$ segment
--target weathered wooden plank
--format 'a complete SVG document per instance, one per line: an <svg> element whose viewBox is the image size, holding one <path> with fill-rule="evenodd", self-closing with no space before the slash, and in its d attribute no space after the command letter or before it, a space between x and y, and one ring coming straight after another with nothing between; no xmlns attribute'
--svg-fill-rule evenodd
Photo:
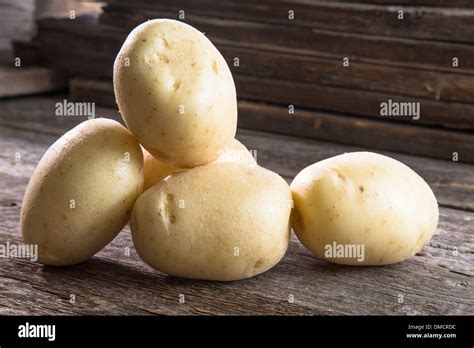
<svg viewBox="0 0 474 348"><path fill-rule="evenodd" d="M220 46L220 50L228 62L233 72L253 76L312 83L358 89L413 96L436 100L474 102L474 80L472 75L395 67L372 64L361 62L351 62L348 67L343 66L343 59L324 59L312 57L249 49L236 48L228 46ZM233 63L235 57L239 57L239 66L235 67Z"/></svg>
<svg viewBox="0 0 474 348"><path fill-rule="evenodd" d="M108 80L95 80L80 78L74 78L69 81L69 86L70 96L71 100L78 101L94 101L99 105L108 107L117 108L113 86L112 82Z"/></svg>
<svg viewBox="0 0 474 348"><path fill-rule="evenodd" d="M340 143L369 147L384 150L403 152L448 160L452 159L456 152L459 156L459 161L474 163L474 134L460 131L446 131L435 129L418 127L393 123L389 124L384 122L347 116L342 116L321 112L296 109L293 115L289 113L288 107L240 101L239 106L239 126L247 128L300 136L329 141L336 141Z"/></svg>
<svg viewBox="0 0 474 348"><path fill-rule="evenodd" d="M18 1L14 0L2 0L0 3L0 11L2 15L2 19L0 22L0 48L3 49L9 48L11 39L25 39L30 37L34 29L34 23L35 1L31 0Z"/></svg>
<svg viewBox="0 0 474 348"><path fill-rule="evenodd" d="M432 71L376 64L357 61L350 62L349 66L345 67L342 58L317 57L305 55L295 55L293 51L286 53L231 46L232 44L220 44L218 47L226 59L233 72L246 75L327 85L419 97L436 100L458 101L470 103L474 102L474 84L473 75L460 73L453 68L451 72ZM111 77L113 62L126 35L124 32L101 30L106 26L92 25L86 28L79 22L70 25L70 20L64 21L58 20L45 22L40 27L38 40L41 44L43 54L53 66L74 73L80 73L98 77ZM95 63L84 66L83 62L87 55L88 59L94 58ZM230 29L226 24L221 24L229 30L229 35L235 35L235 28ZM232 38L232 42L243 44L237 36ZM250 37L244 36L249 42L258 43ZM63 46L64 41L72 42L68 47ZM238 67L234 64L236 56L239 60ZM95 52L90 56L90 51Z"/></svg>
<svg viewBox="0 0 474 348"><path fill-rule="evenodd" d="M22 67L16 68L12 66L10 67L0 67L0 98L5 97L43 93L57 90L65 88L67 85L67 81L61 74L54 70L41 67L31 68L26 68Z"/></svg>
<svg viewBox="0 0 474 348"><path fill-rule="evenodd" d="M372 117L381 120L381 103L390 100L403 103L420 103L420 118L415 120L411 117L391 117L389 121L409 123L417 126L422 125L434 125L448 128L474 130L474 104L437 101L421 98L416 98L391 94L315 84L302 83L242 75L234 73L233 76L239 98L256 101L265 101L287 106L291 105L314 109L333 111L365 117ZM102 105L116 107L111 80L93 80L85 78L73 78L69 84L72 98L79 100L93 100Z"/></svg>
<svg viewBox="0 0 474 348"><path fill-rule="evenodd" d="M306 28L294 26L278 26L266 23L248 22L228 19L210 18L192 14L188 14L183 21L194 26L205 33L216 45L223 44L244 46L252 48L273 50L293 54L304 54L336 57L340 59L347 57L373 62L378 61L384 61L391 64L450 71L462 69L471 73L474 68L474 62L470 58L474 49L473 45L460 43L440 42L428 40L400 38L338 31L316 28ZM106 12L100 16L100 21L105 24L128 30L149 19L158 18L168 18L179 19L179 11L136 11L130 10L122 13L114 12ZM453 68L453 57L459 58L459 67Z"/></svg>
<svg viewBox="0 0 474 348"><path fill-rule="evenodd" d="M5 66L9 66L7 65L13 66L14 59L13 54L13 50L10 48L6 49L0 49L0 67Z"/></svg>
<svg viewBox="0 0 474 348"><path fill-rule="evenodd" d="M313 111L297 108L291 114L287 106L265 104L239 99L239 125L245 128L262 130L354 145L370 147L378 149L387 150L451 160L456 152L460 162L474 163L474 133L415 126L398 122L390 122L391 117L381 117L377 120L319 111ZM106 82L102 84L89 82L81 83L81 80L74 80L71 84L72 99L77 100L95 101L112 107L116 105L111 84Z"/></svg>
<svg viewBox="0 0 474 348"><path fill-rule="evenodd" d="M474 11L468 9L444 8L422 8L411 6L402 6L398 5L386 6L375 4L349 2L330 2L293 0L265 1L258 0L234 1L202 0L198 2L190 0L161 0L157 3L142 1L132 3L122 0L111 0L105 10L107 12L118 12L129 11L138 12L142 9L150 11L154 10L182 11L186 14L196 14L210 17L227 18L248 21L263 22L291 26L304 26L351 32L390 36L449 41L474 42ZM403 11L403 18L399 19L399 11ZM293 18L288 18L292 10Z"/></svg>
<svg viewBox="0 0 474 348"><path fill-rule="evenodd" d="M347 267L332 265L313 256L292 236L289 250L283 261L267 273L244 281L225 283L187 280L170 277L155 271L141 263L133 247L127 226L113 242L89 261L80 265L65 268L45 267L25 259L2 259L3 265L0 269L0 314L208 314L287 314L291 315L312 314L449 314L474 314L474 296L472 278L474 235L472 221L474 213L442 208L439 228L429 245L418 255L403 263L384 267ZM2 146L0 152L0 188L3 194L0 203L0 244L21 242L18 225L22 194L37 161L56 136L10 128L0 127ZM248 133L245 137L268 147L275 147L271 135L261 137L259 132ZM11 152L20 147L25 154L19 162L12 161ZM179 304L180 295L185 295L185 304ZM75 296L75 304L69 302L71 294ZM130 247L130 256L125 252ZM398 302L403 295L403 303Z"/></svg>
<svg viewBox="0 0 474 348"><path fill-rule="evenodd" d="M0 271L0 295L1 314L114 314L288 314L360 314L364 315L385 314L473 314L472 277L457 273L444 267L453 252L435 244L437 236L443 233L441 228L423 254L401 264L384 267L369 267L359 268L335 266L314 257L293 238L287 255L275 268L257 277L244 281L228 283L202 282L173 278L152 270L141 263L133 248L127 227L113 242L90 261L77 266L65 268L43 267L29 260L7 259ZM17 230L9 227L8 232L0 237L0 243L21 242ZM2 221L6 217L12 221L18 218L19 207L2 208ZM471 257L468 253L458 251L456 260ZM185 304L179 304L179 297L182 293L185 297ZM76 304L69 303L71 294L76 296ZM130 256L124 256L126 247L131 249ZM405 303L398 303L401 294ZM295 303L288 303L291 295Z"/></svg>
<svg viewBox="0 0 474 348"><path fill-rule="evenodd" d="M400 5L421 6L444 7L470 8L474 8L474 3L470 0L364 0L361 2L373 4L394 5ZM331 0L337 2L351 2L351 0ZM314 0L317 1L327 1L325 0Z"/></svg>
<svg viewBox="0 0 474 348"><path fill-rule="evenodd" d="M370 148L357 147L263 132L240 129L237 137L251 149L257 151L259 164L269 168L290 180L301 170L307 166L323 159L346 152L355 151L370 150ZM375 150L377 152L396 158L411 167L429 183L441 205L470 211L474 211L474 166L457 162L438 160L390 152ZM31 97L12 100L5 100L0 103L0 126L12 128L16 131L23 130L22 137L26 140L38 137L42 134L50 134L57 137L84 120L84 117L59 117L54 115L54 104L63 100L66 96L55 97ZM106 117L122 121L116 109L106 108L96 106L96 117ZM17 152L12 148L8 149L9 159ZM7 148L7 144L2 144L2 148ZM23 158L23 150L19 153Z"/></svg>
<svg viewBox="0 0 474 348"><path fill-rule="evenodd" d="M350 88L296 82L234 74L234 79L239 97L251 100L298 106L314 109L334 111L349 114L381 119L381 103L390 100L397 102L420 103L420 120L414 120L410 117L394 117L390 120L418 125L422 124L433 125L449 128L470 130L474 129L474 104L439 101L429 99L409 97L402 95L368 91Z"/></svg>
<svg viewBox="0 0 474 348"><path fill-rule="evenodd" d="M29 67L46 66L46 60L40 56L40 43L36 40L22 41L24 40L16 40L12 42L13 49L12 52L12 57L8 62L10 65L13 60L13 52L16 59L17 58L21 58L21 65L24 67Z"/></svg>

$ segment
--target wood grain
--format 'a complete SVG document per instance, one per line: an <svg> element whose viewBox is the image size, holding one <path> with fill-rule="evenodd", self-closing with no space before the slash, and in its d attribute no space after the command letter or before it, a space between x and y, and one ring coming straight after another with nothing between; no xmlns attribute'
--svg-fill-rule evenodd
<svg viewBox="0 0 474 348"><path fill-rule="evenodd" d="M380 104L389 100L397 102L420 103L421 116L419 120L414 120L409 117L394 117L389 121L408 123L415 125L433 125L445 128L474 130L474 104L439 101L423 98L380 92L369 91L351 88L324 85L312 83L296 82L233 74L238 96L245 99L256 101L263 101L283 105L293 105L311 109L317 109L380 119Z"/></svg>
<svg viewBox="0 0 474 348"><path fill-rule="evenodd" d="M452 160L454 152L458 154L458 160L462 162L474 163L474 136L473 132L449 131L441 129L414 126L418 122L414 119L411 125L392 122L393 118L379 116L378 120L351 116L346 114L339 114L295 108L293 114L289 113L288 105L272 105L239 99L239 125L244 128L255 129L318 139L393 151L415 154L448 160ZM112 107L116 107L112 83L89 80L73 79L70 84L71 98L77 101L92 101ZM238 96L250 95L248 90L240 95L242 89L238 89Z"/></svg>
<svg viewBox="0 0 474 348"><path fill-rule="evenodd" d="M51 69L41 67L31 68L15 68L12 63L11 67L0 67L0 98L4 97L34 94L49 92L65 88L67 85L66 79L59 73Z"/></svg>
<svg viewBox="0 0 474 348"><path fill-rule="evenodd" d="M474 134L465 132L444 131L437 129L425 128L360 118L343 115L336 115L323 112L295 109L294 114L290 114L288 107L241 101L239 101L239 126L247 128L274 132L348 144L369 147L384 150L395 151L426 156L448 160L452 159L456 152L459 156L458 161L474 163Z"/></svg>
<svg viewBox="0 0 474 348"><path fill-rule="evenodd" d="M433 125L448 128L457 129L474 130L474 104L438 101L422 98L415 98L406 96L360 90L341 87L328 86L317 84L302 83L242 75L234 72L233 76L239 98L256 101L264 101L286 106L290 105L299 106L306 108L333 111L348 114L374 118L381 120L380 111L380 104L389 100L397 102L420 103L421 117L417 121L410 117L391 117L390 121L397 122L410 123L417 126L422 125ZM113 94L113 86L111 80L102 80L87 78L72 78L69 83L72 97L81 100L95 100L98 104L115 107L115 98Z"/></svg>
<svg viewBox="0 0 474 348"><path fill-rule="evenodd" d="M10 48L10 41L14 39L25 39L30 37L34 29L34 23L35 1L31 0L15 1L17 0L2 0L0 3L0 11L2 15L2 19L0 22L0 49L5 49Z"/></svg>
<svg viewBox="0 0 474 348"><path fill-rule="evenodd" d="M177 279L152 270L141 262L133 248L127 226L113 242L89 261L76 266L64 268L45 267L25 259L0 259L0 314L88 314L115 315L124 314L287 314L291 315L312 314L390 314L474 314L473 270L474 254L473 213L441 207L441 218L437 233L423 251L409 260L395 265L383 267L347 267L332 265L313 256L292 236L289 250L282 262L266 273L244 281L226 283ZM55 98L22 98L16 101L0 102L1 125L0 130L0 186L3 194L0 203L0 243L21 243L18 225L22 196L35 166L46 149L63 132L82 119L56 117L50 113ZM259 164L280 169L289 160L289 169L279 172L286 177L296 162L315 160L324 153L328 155L354 148L308 140L243 130L238 137L250 148L259 147ZM445 170L445 174L465 169L464 177L473 180L471 166L408 156L403 156L437 177ZM5 122L5 110L18 110L15 124ZM97 108L98 115L117 117L116 110ZM14 161L15 152L21 152L21 161ZM185 303L179 304L180 294L185 295ZM69 303L71 294L77 298L74 304ZM126 254L126 248L130 248L130 255ZM288 302L291 295L295 303ZM403 303L398 302L403 295Z"/></svg>
<svg viewBox="0 0 474 348"><path fill-rule="evenodd" d="M238 138L246 144L249 149L256 150L259 164L263 165L290 180L301 170L307 166L320 160L347 152L374 149L339 144L245 129L239 129ZM468 164L443 160L439 160L378 150L373 150L397 159L411 167L429 183L441 205L474 212L474 177L473 166ZM24 137L36 134L48 134L57 137L86 119L83 117L59 117L54 115L55 103L67 99L67 95L60 95L53 97L27 97L10 100L0 101L0 126L11 128L23 132ZM107 108L96 106L96 116L111 118L122 122L117 109ZM10 156L14 156L15 151L11 149Z"/></svg>
<svg viewBox="0 0 474 348"><path fill-rule="evenodd" d="M202 0L198 2L190 0L161 0L157 3L151 3L147 1L134 1L133 4L124 0L110 0L105 11L110 12L152 10L184 11L188 14L198 14L202 16L235 19L249 21L271 23L288 26L304 26L350 32L389 36L436 40L474 42L474 11L466 9L448 8L422 8L411 6L388 6L363 3L309 1L293 0L264 1L258 0L234 1ZM294 11L294 19L289 20L289 10ZM399 10L403 11L403 19L399 19Z"/></svg>
<svg viewBox="0 0 474 348"><path fill-rule="evenodd" d="M286 52L257 49L252 45L258 45L258 38L238 33L252 43L249 47L237 37L230 37L228 42L215 41L233 73L251 76L279 79L289 81L302 82L355 89L366 91L374 91L430 99L474 103L473 75L464 73L456 68L451 68L449 72L435 71L387 65L371 62L351 61L348 67L343 66L342 56L336 57L324 57L309 55L297 55L288 45ZM76 74L100 77L111 77L113 62L126 36L125 32L111 29L103 25L96 25L92 19L85 19L72 22L68 20L40 21L38 41L43 55L54 67ZM236 35L234 28L225 25L230 35ZM82 64L86 58L95 62L87 65ZM234 66L235 57L239 58L239 66ZM72 42L66 47L61 43L65 41ZM255 28L255 35L260 35L260 31ZM213 37L212 31L206 35ZM418 57L418 61L422 61L422 57ZM196 26L201 30L206 28Z"/></svg>
<svg viewBox="0 0 474 348"><path fill-rule="evenodd" d="M471 58L474 46L469 44L416 39L402 38L338 31L326 29L294 26L279 26L271 24L220 18L211 18L188 13L183 21L194 26L207 35L216 45L223 44L244 46L256 49L265 49L293 54L303 54L336 57L340 59L347 57L366 60L370 62L383 61L391 64L450 71L464 70L471 73L474 69L474 63ZM100 17L100 22L124 30L130 30L137 25L147 20L157 18L166 18L179 19L179 12L166 10L110 11L104 12ZM461 63L458 68L453 68L452 63L453 57L457 57Z"/></svg>
<svg viewBox="0 0 474 348"><path fill-rule="evenodd" d="M470 8L474 8L474 3L470 0L363 0L364 3L378 4L389 5L399 5L422 6L443 7ZM331 0L337 2L351 2L351 0ZM314 0L317 1L327 1L325 0Z"/></svg>

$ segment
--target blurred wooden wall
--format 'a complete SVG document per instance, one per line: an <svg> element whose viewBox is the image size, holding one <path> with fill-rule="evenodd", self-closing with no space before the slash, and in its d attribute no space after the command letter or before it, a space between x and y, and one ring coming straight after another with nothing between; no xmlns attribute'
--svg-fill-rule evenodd
<svg viewBox="0 0 474 348"><path fill-rule="evenodd" d="M32 65L44 64L70 76L71 97L77 100L89 100L116 107L111 82L113 61L128 32L139 23L152 18L173 18L189 23L201 31L219 48L233 73L239 98L239 126L244 127L356 145L363 147L396 151L451 160L456 152L460 161L474 162L474 2L463 0L368 0L364 1L250 0L243 1L191 0L130 1L122 0L108 0L101 16L87 16L72 20L46 19L38 22L38 35L31 41L15 42L16 54ZM381 104L389 101L397 103L420 103L420 117L381 116Z"/></svg>

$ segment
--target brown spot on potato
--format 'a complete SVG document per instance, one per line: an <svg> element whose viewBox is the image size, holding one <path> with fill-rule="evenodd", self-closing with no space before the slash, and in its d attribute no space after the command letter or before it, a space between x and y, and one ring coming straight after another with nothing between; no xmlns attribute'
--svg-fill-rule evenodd
<svg viewBox="0 0 474 348"><path fill-rule="evenodd" d="M171 201L174 199L174 195L170 193L167 194L167 198L170 202Z"/></svg>
<svg viewBox="0 0 474 348"><path fill-rule="evenodd" d="M259 258L255 263L253 267L254 271L260 269L264 263L266 261L262 258Z"/></svg>
<svg viewBox="0 0 474 348"><path fill-rule="evenodd" d="M166 48L170 48L170 45L168 41L164 38L161 39L164 47Z"/></svg>
<svg viewBox="0 0 474 348"><path fill-rule="evenodd" d="M218 73L218 68L217 63L215 59L213 59L212 65L212 69L217 76Z"/></svg>
<svg viewBox="0 0 474 348"><path fill-rule="evenodd" d="M337 169L332 169L340 179L344 181L346 180L345 176L340 173Z"/></svg>
<svg viewBox="0 0 474 348"><path fill-rule="evenodd" d="M178 81L174 83L172 87L173 91L176 91L180 88L181 82L182 81Z"/></svg>
<svg viewBox="0 0 474 348"><path fill-rule="evenodd" d="M170 216L169 220L171 224L175 224L176 220L176 216L174 215L170 215Z"/></svg>
<svg viewBox="0 0 474 348"><path fill-rule="evenodd" d="M365 190L364 186L360 185L359 188L359 190L362 194Z"/></svg>

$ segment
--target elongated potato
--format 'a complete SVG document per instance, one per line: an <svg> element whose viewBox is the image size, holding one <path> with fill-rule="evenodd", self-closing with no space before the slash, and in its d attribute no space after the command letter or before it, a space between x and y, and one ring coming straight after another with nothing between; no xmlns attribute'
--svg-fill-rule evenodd
<svg viewBox="0 0 474 348"><path fill-rule="evenodd" d="M140 196L134 207L130 223L134 246L140 257L148 264L158 270L171 275L188 278L229 281L246 278L264 272L276 264L284 255L288 246L290 233L289 218L292 206L291 194L287 183L276 174L258 166L223 163L212 163L206 165L170 175Z"/></svg>
<svg viewBox="0 0 474 348"><path fill-rule="evenodd" d="M307 167L296 176L291 185L296 212L293 221L293 228L300 241L313 253L331 262L353 265L381 265L395 263L406 259L422 249L435 232L438 221L438 206L435 196L426 182L407 166L389 157L369 152L354 152L330 158Z"/></svg>
<svg viewBox="0 0 474 348"><path fill-rule="evenodd" d="M50 147L41 160L31 178L24 197L21 213L21 226L23 238L27 244L38 244L39 262L50 265L71 265L85 261L109 243L121 230L128 221L134 202L142 191L143 179L143 157L138 143L128 130L115 121L106 119L97 119L84 122L65 134Z"/></svg>
<svg viewBox="0 0 474 348"><path fill-rule="evenodd" d="M235 136L237 117L236 91L231 73L223 57L204 34L190 26L179 21L164 19L155 19L141 24L130 33L117 56L114 66L114 87L116 100L123 118L129 128L137 137L142 145L155 157L176 167L189 168L209 163L217 158L218 154Z"/></svg>
<svg viewBox="0 0 474 348"><path fill-rule="evenodd" d="M157 159L146 150L143 147L144 161L144 186L143 190L145 191L172 173L176 173L187 169L178 168ZM246 147L236 139L233 139L224 149L220 151L218 157L214 162L223 163L256 164L256 162L254 158Z"/></svg>

